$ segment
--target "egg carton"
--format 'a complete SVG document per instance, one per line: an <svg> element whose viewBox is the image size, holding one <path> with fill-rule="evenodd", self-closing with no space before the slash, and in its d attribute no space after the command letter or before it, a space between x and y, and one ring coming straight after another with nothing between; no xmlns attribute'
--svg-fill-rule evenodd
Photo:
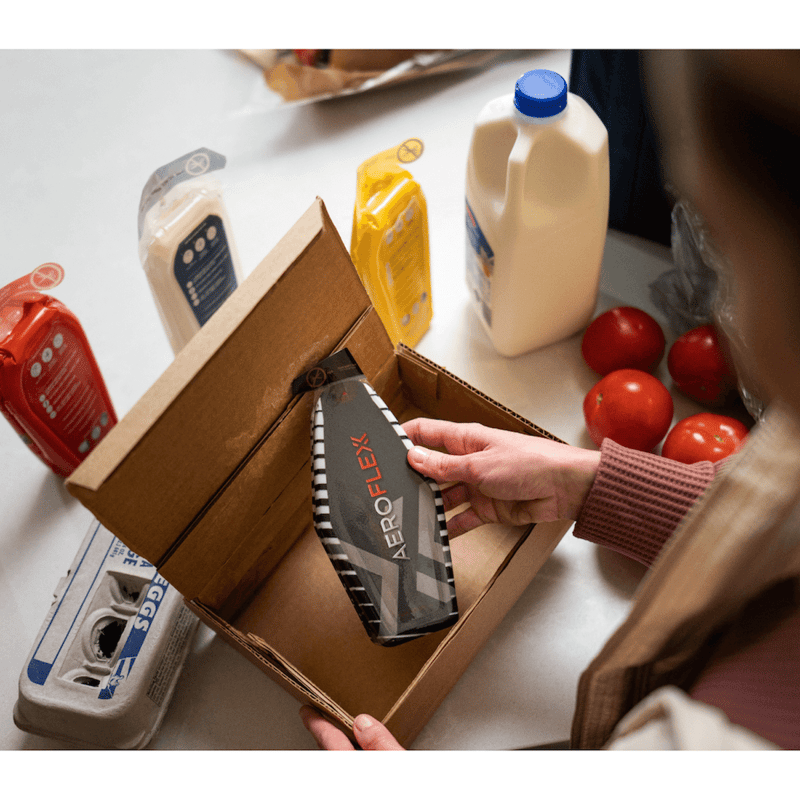
<svg viewBox="0 0 800 800"><path fill-rule="evenodd" d="M93 748L138 749L146 747L158 730L170 702L199 621L185 605L179 592L160 576L154 566L134 552L94 519L70 568L56 588L52 604L24 666L19 682L19 696L13 712L16 726L27 732Z"/></svg>

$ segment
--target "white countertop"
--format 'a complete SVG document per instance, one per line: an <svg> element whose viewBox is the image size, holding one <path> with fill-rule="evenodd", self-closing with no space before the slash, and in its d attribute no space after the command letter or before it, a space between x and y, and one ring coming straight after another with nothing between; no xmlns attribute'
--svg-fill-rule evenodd
<svg viewBox="0 0 800 800"><path fill-rule="evenodd" d="M265 86L260 69L231 51L0 51L0 106L3 110L5 188L0 287L49 260L62 264L67 277L52 293L76 313L86 331L119 416L124 415L170 363L172 356L137 255L137 208L143 184L156 168L202 145L226 155L229 165L219 174L244 270L247 275L319 194L344 240L349 245L357 166L369 156L414 136L424 140L425 153L412 170L425 192L429 209L434 319L418 350L497 400L573 445L592 446L583 426L581 400L597 378L581 361L579 336L513 360L497 356L469 308L464 273L463 185L467 150L475 115L488 99L512 91L515 79L528 68L547 67L569 75L569 51L528 52L483 71L427 79L393 88L303 106L285 106ZM416 750L514 749L568 738L579 674L625 615L643 567L568 535L441 705L413 745ZM0 609L5 637L0 655L0 749L65 749L60 742L20 732L11 720L19 676L59 580L67 571L92 518L0 419L3 511L0 521ZM204 627L196 638L165 720L150 749L315 749L298 716L299 703ZM607 241L599 311L620 304L636 304L659 317L648 300L648 283L670 265L668 249L611 232ZM676 397L676 420L700 409Z"/></svg>

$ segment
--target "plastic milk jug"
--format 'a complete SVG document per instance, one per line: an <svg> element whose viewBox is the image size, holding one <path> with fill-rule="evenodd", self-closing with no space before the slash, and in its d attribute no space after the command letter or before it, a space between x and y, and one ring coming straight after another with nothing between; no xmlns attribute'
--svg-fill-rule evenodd
<svg viewBox="0 0 800 800"><path fill-rule="evenodd" d="M139 207L139 254L161 319L174 353L178 352L236 289L241 280L241 270L219 184L206 174L225 165L225 157L203 147L162 167L151 176L144 188Z"/></svg>
<svg viewBox="0 0 800 800"><path fill-rule="evenodd" d="M525 73L516 83L515 92L488 102L476 120L469 152L466 177L467 279L474 306L496 350L504 356L514 356L554 343L581 330L590 320L596 305L609 208L609 167L608 134L601 120L583 99L568 92L566 81L557 73L547 70L535 70Z"/></svg>

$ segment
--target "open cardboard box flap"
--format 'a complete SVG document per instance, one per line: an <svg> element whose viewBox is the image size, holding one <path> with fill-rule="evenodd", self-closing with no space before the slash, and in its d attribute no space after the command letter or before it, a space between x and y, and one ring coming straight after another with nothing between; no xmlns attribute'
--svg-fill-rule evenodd
<svg viewBox="0 0 800 800"><path fill-rule="evenodd" d="M389 649L370 642L314 531L311 510L310 425L312 396L291 397L290 384L300 373L342 347L348 347L369 381L401 421L421 415L473 422L554 438L408 348L394 350L321 200L317 201L180 353L166 371L68 479L67 488L131 549L151 561L210 626L295 696L311 703L347 727L362 710L384 720L403 744L410 743L569 527L569 523L541 524L524 530L486 525L451 542L460 618L454 627Z"/></svg>

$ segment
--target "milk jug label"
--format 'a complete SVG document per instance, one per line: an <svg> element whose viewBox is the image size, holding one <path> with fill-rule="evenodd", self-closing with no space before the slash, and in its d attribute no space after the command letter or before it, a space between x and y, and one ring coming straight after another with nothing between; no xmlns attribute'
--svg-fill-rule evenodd
<svg viewBox="0 0 800 800"><path fill-rule="evenodd" d="M494 253L482 231L478 222L468 202L466 202L466 230L467 236L466 259L467 282L475 302L487 324L491 327L491 284L494 267Z"/></svg>
<svg viewBox="0 0 800 800"><path fill-rule="evenodd" d="M208 215L181 243L177 249L174 266L175 277L199 324L203 326L237 287L237 281L222 219L216 215Z"/></svg>

